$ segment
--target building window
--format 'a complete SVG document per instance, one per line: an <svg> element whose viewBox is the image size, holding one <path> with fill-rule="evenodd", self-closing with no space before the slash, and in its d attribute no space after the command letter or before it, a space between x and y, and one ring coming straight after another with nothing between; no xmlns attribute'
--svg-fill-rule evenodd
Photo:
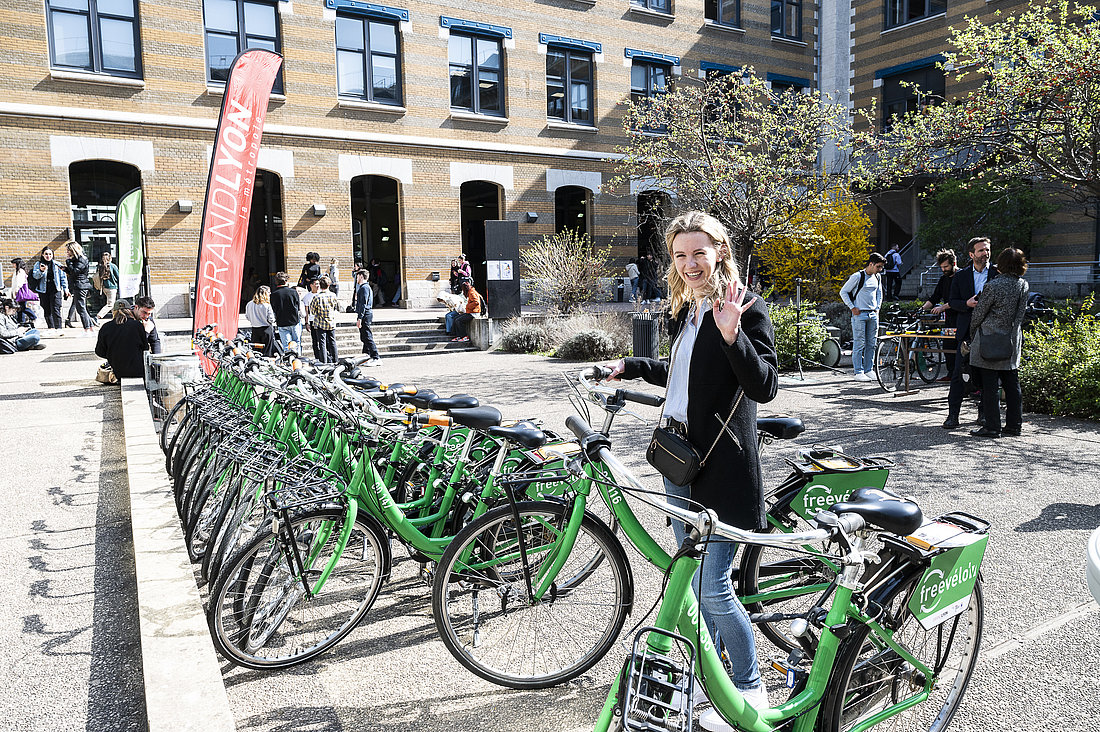
<svg viewBox="0 0 1100 732"><path fill-rule="evenodd" d="M671 14L671 0L631 0L631 5L662 13Z"/></svg>
<svg viewBox="0 0 1100 732"><path fill-rule="evenodd" d="M669 65L657 63L650 61L634 60L631 67L631 101L637 104L665 93L671 73L671 69Z"/></svg>
<svg viewBox="0 0 1100 732"><path fill-rule="evenodd" d="M135 0L47 0L46 4L49 21L49 33L51 44L51 62L54 67L83 70L91 72L139 78L141 70L138 51L140 44Z"/></svg>
<svg viewBox="0 0 1100 732"><path fill-rule="evenodd" d="M705 0L705 18L717 24L735 27L741 27L740 10L740 0Z"/></svg>
<svg viewBox="0 0 1100 732"><path fill-rule="evenodd" d="M227 83L232 62L239 53L246 49L259 48L281 53L281 42L275 0L203 0L207 62L207 82ZM281 68L272 89L277 93L283 93L282 72Z"/></svg>
<svg viewBox="0 0 1100 732"><path fill-rule="evenodd" d="M771 0L771 32L773 36L794 40L801 40L802 34L802 0Z"/></svg>
<svg viewBox="0 0 1100 732"><path fill-rule="evenodd" d="M502 55L502 45L500 39L457 33L452 30L449 37L450 107L479 114L503 116Z"/></svg>
<svg viewBox="0 0 1100 732"><path fill-rule="evenodd" d="M336 28L338 92L343 96L355 97L372 102L395 105L401 105L397 21L353 15L337 14Z"/></svg>
<svg viewBox="0 0 1100 732"><path fill-rule="evenodd" d="M929 17L946 13L946 0L885 0L885 28L891 28L903 25Z"/></svg>
<svg viewBox="0 0 1100 732"><path fill-rule="evenodd" d="M925 106L942 102L945 94L945 81L944 72L932 65L882 77L883 99L883 127L888 130L894 118L900 118Z"/></svg>
<svg viewBox="0 0 1100 732"><path fill-rule="evenodd" d="M550 47L547 51L546 69L547 87L547 117L574 124L593 125L593 58L591 52L569 49Z"/></svg>

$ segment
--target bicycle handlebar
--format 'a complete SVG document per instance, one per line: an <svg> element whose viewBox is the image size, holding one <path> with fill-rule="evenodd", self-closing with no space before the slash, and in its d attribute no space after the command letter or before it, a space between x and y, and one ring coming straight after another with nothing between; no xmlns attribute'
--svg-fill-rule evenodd
<svg viewBox="0 0 1100 732"><path fill-rule="evenodd" d="M665 397L644 392L595 384L590 381L602 381L610 376L612 370L598 366L594 366L583 370L578 373L577 379L588 392L614 397L649 406L660 407L665 403Z"/></svg>

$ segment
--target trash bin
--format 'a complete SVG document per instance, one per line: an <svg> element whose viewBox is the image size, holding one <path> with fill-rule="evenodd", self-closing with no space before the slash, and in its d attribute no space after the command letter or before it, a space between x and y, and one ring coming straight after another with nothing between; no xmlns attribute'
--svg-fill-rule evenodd
<svg viewBox="0 0 1100 732"><path fill-rule="evenodd" d="M145 382L155 423L159 427L164 418L176 403L184 396L184 384L200 381L202 377L201 365L198 357L192 353L153 354L146 352L144 356L145 362Z"/></svg>
<svg viewBox="0 0 1100 732"><path fill-rule="evenodd" d="M615 290L615 301L620 303L624 301L624 295L625 291L624 284L624 280L621 278L616 278L617 284Z"/></svg>
<svg viewBox="0 0 1100 732"><path fill-rule="evenodd" d="M658 313L646 311L634 313L632 318L633 352L634 357L644 357L652 359L658 359Z"/></svg>

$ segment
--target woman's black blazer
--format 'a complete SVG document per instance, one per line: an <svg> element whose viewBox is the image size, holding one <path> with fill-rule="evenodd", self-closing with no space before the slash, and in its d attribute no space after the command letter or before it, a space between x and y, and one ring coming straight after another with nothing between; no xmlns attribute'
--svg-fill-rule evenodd
<svg viewBox="0 0 1100 732"><path fill-rule="evenodd" d="M737 339L732 346L726 345L710 311L704 313L692 354L689 370L688 403L688 438L703 456L717 437L718 441L711 456L691 486L691 498L716 511L722 521L744 529L761 529L765 527L763 492L756 431L757 404L771 401L778 391L778 366L773 329L764 300L759 299L743 314ZM669 363L645 358L626 358L623 378L642 378L655 385L667 386ZM724 433L721 428L740 386L746 394ZM688 307L684 306L673 321L672 334L673 342L685 323Z"/></svg>

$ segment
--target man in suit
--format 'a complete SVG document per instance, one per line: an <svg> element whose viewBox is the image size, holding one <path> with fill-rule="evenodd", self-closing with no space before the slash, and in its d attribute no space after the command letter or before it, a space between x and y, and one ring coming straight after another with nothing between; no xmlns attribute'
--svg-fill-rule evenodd
<svg viewBox="0 0 1100 732"><path fill-rule="evenodd" d="M968 342L972 312L977 302L977 298L987 282L997 276L996 267L990 264L991 243L988 237L975 237L968 242L968 250L971 260L969 265L959 270L952 279L948 304L951 310L957 314L955 346L957 352L963 342ZM942 426L946 429L954 429L960 425L959 419L962 403L966 389L966 382L963 377L964 366L968 363L968 358L956 357L948 397L949 414Z"/></svg>

